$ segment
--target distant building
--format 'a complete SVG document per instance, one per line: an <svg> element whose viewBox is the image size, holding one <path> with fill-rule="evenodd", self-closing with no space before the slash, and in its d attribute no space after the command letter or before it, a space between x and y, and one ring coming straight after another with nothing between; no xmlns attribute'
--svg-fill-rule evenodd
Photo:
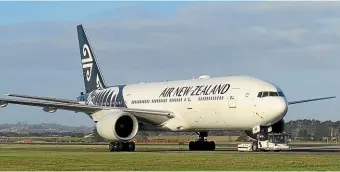
<svg viewBox="0 0 340 172"><path fill-rule="evenodd" d="M84 138L89 138L93 137L93 134L87 134L89 135L85 135Z"/></svg>

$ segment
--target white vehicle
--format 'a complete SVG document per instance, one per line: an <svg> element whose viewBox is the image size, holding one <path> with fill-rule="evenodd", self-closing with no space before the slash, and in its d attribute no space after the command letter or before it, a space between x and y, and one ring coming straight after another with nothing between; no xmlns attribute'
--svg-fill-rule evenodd
<svg viewBox="0 0 340 172"><path fill-rule="evenodd" d="M95 122L97 131L100 136L111 141L109 151L135 151L135 143L131 141L139 131L144 130L152 131L197 132L199 136L197 140L189 143L189 150L215 150L215 142L206 140L209 130L243 130L252 138L271 132L277 133L283 131L283 119L288 110L288 105L318 100L334 98L330 97L287 102L282 90L277 86L269 82L249 76L212 77L205 75L195 79L161 82L109 86L106 84L82 25L78 25L77 29L85 89L84 93L77 97L77 101L64 99L13 94L7 96L24 98L31 100L0 98L0 107L4 107L8 104L15 104L42 107L45 112L55 113L58 109L85 113ZM120 62L111 65L113 73L121 72L114 68Z"/></svg>
<svg viewBox="0 0 340 172"><path fill-rule="evenodd" d="M238 144L238 151L243 151L241 152L250 151L276 151L291 150L291 149L288 145L291 136L290 134L282 133L270 133L266 136L268 137L263 137L258 140L254 140L252 143L246 144Z"/></svg>

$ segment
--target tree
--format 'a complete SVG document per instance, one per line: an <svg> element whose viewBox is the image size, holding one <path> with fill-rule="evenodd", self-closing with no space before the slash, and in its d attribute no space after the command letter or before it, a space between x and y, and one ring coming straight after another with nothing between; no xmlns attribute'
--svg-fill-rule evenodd
<svg viewBox="0 0 340 172"><path fill-rule="evenodd" d="M308 130L300 130L298 134L298 137L302 138L304 140L310 140L310 136L307 131Z"/></svg>

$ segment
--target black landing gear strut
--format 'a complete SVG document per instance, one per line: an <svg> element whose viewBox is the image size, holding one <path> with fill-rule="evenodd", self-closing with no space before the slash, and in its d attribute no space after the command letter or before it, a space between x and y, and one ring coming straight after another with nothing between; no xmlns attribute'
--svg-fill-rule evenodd
<svg viewBox="0 0 340 172"><path fill-rule="evenodd" d="M128 151L135 151L135 143L133 142L110 142L109 147L109 151L111 152Z"/></svg>
<svg viewBox="0 0 340 172"><path fill-rule="evenodd" d="M198 139L195 141L190 141L189 144L189 150L215 150L215 142L213 141L206 141L208 140L204 137L208 137L208 132L198 132L197 134L199 135Z"/></svg>

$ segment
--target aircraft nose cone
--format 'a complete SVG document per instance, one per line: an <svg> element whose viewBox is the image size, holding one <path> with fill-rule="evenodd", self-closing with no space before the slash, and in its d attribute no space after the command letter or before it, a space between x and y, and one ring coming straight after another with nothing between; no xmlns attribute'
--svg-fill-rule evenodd
<svg viewBox="0 0 340 172"><path fill-rule="evenodd" d="M288 106L286 100L283 98L275 98L270 101L268 105L268 114L272 119L272 120L274 123L282 119L286 114L288 110Z"/></svg>

